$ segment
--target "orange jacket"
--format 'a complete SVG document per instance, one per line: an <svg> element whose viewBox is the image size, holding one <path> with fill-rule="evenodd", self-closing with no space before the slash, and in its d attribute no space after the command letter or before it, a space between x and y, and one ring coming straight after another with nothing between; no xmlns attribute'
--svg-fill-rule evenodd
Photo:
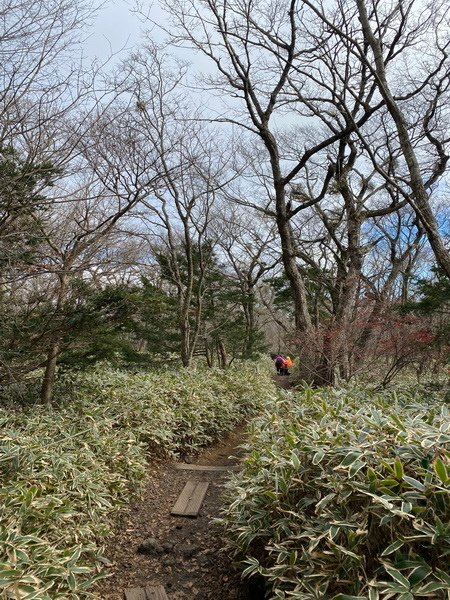
<svg viewBox="0 0 450 600"><path fill-rule="evenodd" d="M292 367L293 363L292 359L288 356L288 358L287 356L285 361L286 365L286 368L289 369Z"/></svg>

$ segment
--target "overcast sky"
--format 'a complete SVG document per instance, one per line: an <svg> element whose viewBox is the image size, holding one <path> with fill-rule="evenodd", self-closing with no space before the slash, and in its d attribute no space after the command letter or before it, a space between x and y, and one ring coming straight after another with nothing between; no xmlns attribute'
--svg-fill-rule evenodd
<svg viewBox="0 0 450 600"><path fill-rule="evenodd" d="M114 53L118 52L125 47L130 49L136 46L140 40L140 33L143 28L143 24L139 20L138 16L130 11L134 6L133 0L108 0L103 8L100 10L93 26L92 33L87 40L85 48L87 55L91 58L96 57L100 59L104 59L110 55L111 51Z"/></svg>
<svg viewBox="0 0 450 600"><path fill-rule="evenodd" d="M90 59L98 58L102 61L108 58L112 54L116 54L111 62L111 66L123 58L134 48L138 47L143 40L143 31L151 29L151 38L158 43L164 42L167 36L164 32L144 20L132 10L136 5L136 0L107 0L104 7L99 11L92 28L92 32L85 43L85 55ZM194 50L180 49L173 48L171 53L184 61L188 60L192 66L190 71L189 82L194 85L196 72L216 72L214 68L208 59ZM206 94L200 89L189 89L193 98L197 96L198 104L203 105L213 116L222 115L224 109L222 101L210 93ZM151 9L151 17L157 22L163 23L167 18L155 0L152 4L149 0L147 7Z"/></svg>
<svg viewBox="0 0 450 600"><path fill-rule="evenodd" d="M136 4L136 0L107 0L104 7L100 10L93 24L90 34L85 43L85 53L89 59L97 58L104 61L112 54L116 55L113 62L117 61L126 56L130 50L139 46L143 41L145 32L151 29L151 39L158 43L166 42L167 35L160 29L133 11ZM193 50L172 48L171 53L184 61L189 61L196 68L203 71L215 71L208 59ZM151 4L149 0L148 7L151 11L151 17L156 23L167 24L167 17L156 3Z"/></svg>

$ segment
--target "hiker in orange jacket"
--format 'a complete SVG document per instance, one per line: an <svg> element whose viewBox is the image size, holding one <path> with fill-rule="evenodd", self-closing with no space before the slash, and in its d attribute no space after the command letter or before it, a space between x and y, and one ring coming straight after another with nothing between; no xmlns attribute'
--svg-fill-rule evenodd
<svg viewBox="0 0 450 600"><path fill-rule="evenodd" d="M286 375L290 375L289 369L292 368L293 364L293 361L291 357L290 356L286 356L285 363L285 373Z"/></svg>

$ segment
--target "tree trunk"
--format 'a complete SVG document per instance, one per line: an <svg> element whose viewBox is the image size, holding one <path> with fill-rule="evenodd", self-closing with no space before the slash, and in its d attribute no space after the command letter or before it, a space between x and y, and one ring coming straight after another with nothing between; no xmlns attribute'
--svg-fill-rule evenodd
<svg viewBox="0 0 450 600"><path fill-rule="evenodd" d="M406 303L408 301L409 297L410 282L411 278L411 274L409 268L402 273L402 278L401 299L402 303Z"/></svg>
<svg viewBox="0 0 450 600"><path fill-rule="evenodd" d="M208 345L207 340L205 343L205 354L208 368L212 368L213 366L213 351L212 353Z"/></svg>
<svg viewBox="0 0 450 600"><path fill-rule="evenodd" d="M227 355L225 347L223 340L219 339L217 345L219 364L220 368L225 369L227 366Z"/></svg>
<svg viewBox="0 0 450 600"><path fill-rule="evenodd" d="M251 287L247 294L247 300L246 304L244 308L244 313L246 320L246 331L245 354L248 357L252 356L254 348L255 336L256 331L255 318L255 296L254 291Z"/></svg>
<svg viewBox="0 0 450 600"><path fill-rule="evenodd" d="M333 331L329 329L325 331L323 343L322 354L313 383L317 386L334 385L335 381L335 351L333 341Z"/></svg>
<svg viewBox="0 0 450 600"><path fill-rule="evenodd" d="M190 349L190 330L188 321L188 317L182 316L179 323L180 338L181 346L180 351L180 355L183 367L188 368L190 367L192 357Z"/></svg>
<svg viewBox="0 0 450 600"><path fill-rule="evenodd" d="M57 362L57 358L59 353L59 343L55 341L50 347L48 351L44 375L41 388L40 398L43 403L50 405L52 401Z"/></svg>
<svg viewBox="0 0 450 600"><path fill-rule="evenodd" d="M296 259L297 254L292 229L289 222L284 215L277 216L277 225L281 243L282 255L282 259L286 275L289 281L293 295L295 312L294 315L296 331L307 334L312 330L312 323L307 304L307 297L306 288L302 277L299 271Z"/></svg>
<svg viewBox="0 0 450 600"><path fill-rule="evenodd" d="M297 264L297 255L295 241L290 223L286 216L286 211L284 195L284 190L278 190L277 195L277 224L281 245L284 270L289 281L294 301L294 317L296 336L299 341L298 355L300 359L299 374L301 380L311 383L315 382L318 365L317 360L316 336L314 332L307 302L307 294L305 284Z"/></svg>
<svg viewBox="0 0 450 600"><path fill-rule="evenodd" d="M60 339L56 332L55 337L51 343L47 352L47 356L44 375L41 388L40 397L41 401L46 404L51 404L53 397L53 392L56 373L57 361L60 350ZM55 316L59 313L63 307L66 295L68 271L72 265L72 263L69 259L64 265L65 272L59 275L59 283L60 281L55 310Z"/></svg>
<svg viewBox="0 0 450 600"><path fill-rule="evenodd" d="M284 266L285 273L289 281L293 296L295 311L294 317L296 330L303 333L308 334L312 328L312 323L307 304L307 298L305 285L297 264L297 250L286 204L286 183L283 178L279 153L277 143L266 122L260 126L259 134L269 152L275 196L276 220L281 246L282 261Z"/></svg>
<svg viewBox="0 0 450 600"><path fill-rule="evenodd" d="M334 385L337 371L347 380L350 376L349 346L351 326L354 315L363 263L363 252L361 248L361 228L362 222L355 198L348 182L348 172L353 163L350 157L338 180L339 188L344 202L347 230L347 245L340 245L340 255L337 264L337 273L334 286L333 301L333 319L325 334L322 352L322 359L319 371L319 375L323 382Z"/></svg>

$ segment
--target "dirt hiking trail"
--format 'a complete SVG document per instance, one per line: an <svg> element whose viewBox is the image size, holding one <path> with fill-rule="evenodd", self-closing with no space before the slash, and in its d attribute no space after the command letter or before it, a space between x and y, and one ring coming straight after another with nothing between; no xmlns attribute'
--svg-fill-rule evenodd
<svg viewBox="0 0 450 600"><path fill-rule="evenodd" d="M125 518L119 530L109 543L106 556L113 562L111 570L114 574L103 582L99 591L104 600L118 600L124 598L124 589L162 584L170 600L263 600L264 594L254 589L250 590L242 584L239 573L234 570L223 546L221 529L210 521L219 516L223 486L231 471L214 471L178 470L175 463L162 463L150 465L150 474L143 496L132 505L129 515ZM244 440L243 428L238 428L216 445L206 450L192 462L197 465L214 466L226 466L238 463L238 458L229 458L240 453L238 447ZM209 482L209 486L198 517L192 518L170 516L170 512L188 479Z"/></svg>

